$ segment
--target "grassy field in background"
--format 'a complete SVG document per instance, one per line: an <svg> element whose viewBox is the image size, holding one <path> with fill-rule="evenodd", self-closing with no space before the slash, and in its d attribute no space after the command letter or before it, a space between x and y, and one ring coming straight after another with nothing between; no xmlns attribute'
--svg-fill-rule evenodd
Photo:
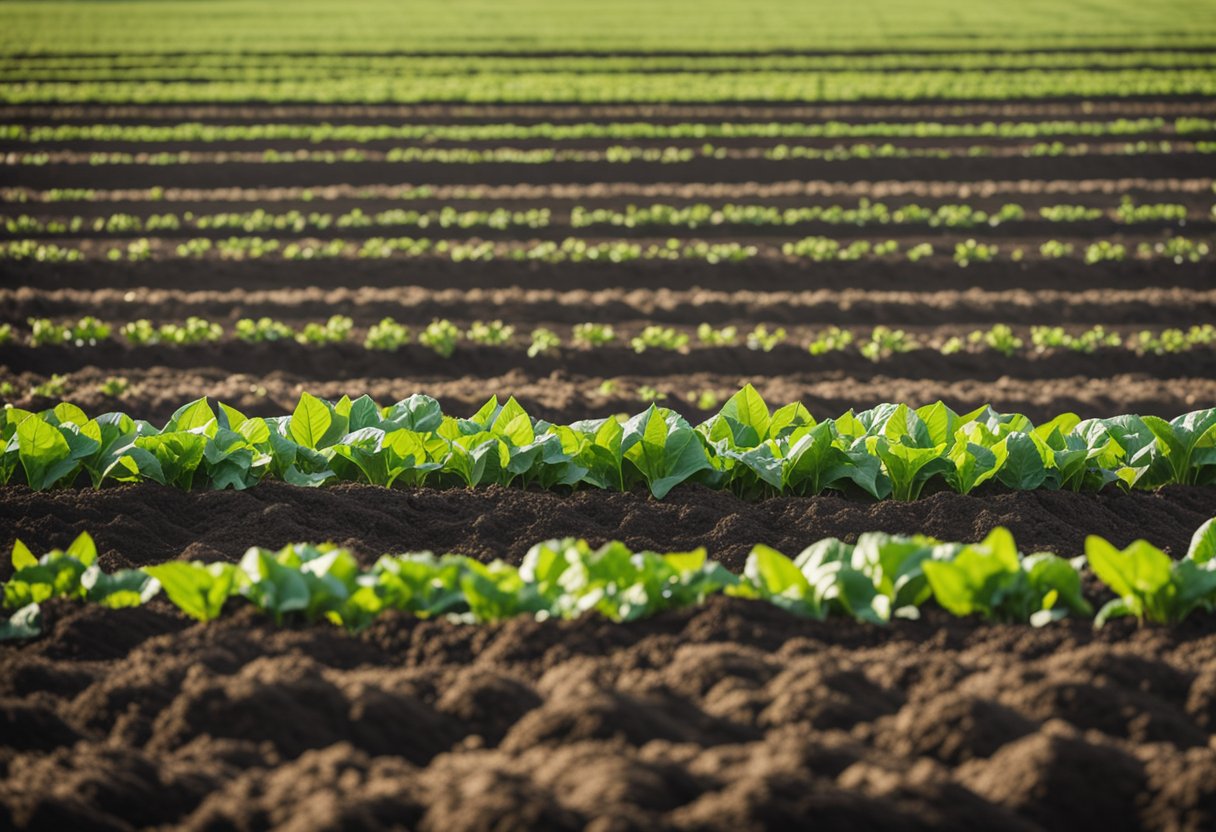
<svg viewBox="0 0 1216 832"><path fill-rule="evenodd" d="M1216 13L1206 0L1093 0L1084 4L1029 0L1012 3L982 3L971 0L857 0L848 3L759 0L744 4L725 0L623 0L611 3L546 0L407 0L305 0L289 4L267 0L149 0L145 2L37 2L0 2L0 50L6 53L162 52L262 52L285 51L350 52L681 51L1018 49L1150 47L1170 46L1205 47L1216 44Z"/></svg>

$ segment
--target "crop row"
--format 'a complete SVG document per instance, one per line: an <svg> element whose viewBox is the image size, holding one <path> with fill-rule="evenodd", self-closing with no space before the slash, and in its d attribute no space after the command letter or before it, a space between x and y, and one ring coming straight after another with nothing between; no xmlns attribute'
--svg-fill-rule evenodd
<svg viewBox="0 0 1216 832"><path fill-rule="evenodd" d="M38 558L19 540L12 551L13 576L2 586L7 619L0 623L0 640L36 637L42 629L40 604L55 598L75 599L114 608L137 607L163 592L184 614L201 621L216 620L230 603L247 603L280 623L325 621L355 632L368 627L379 614L394 610L423 618L442 617L468 623L494 622L525 615L541 619L571 619L592 613L620 623L699 604L715 593L769 602L793 614L820 620L837 616L877 625L921 616L921 608L931 603L954 616L1045 626L1070 616L1094 616L1093 606L1083 593L1081 567L1086 566L1115 597L1096 612L1094 627L1124 615L1160 624L1179 623L1195 612L1216 610L1216 520L1209 520L1195 532L1186 556L1177 560L1142 539L1121 550L1099 536L1087 537L1084 557L1069 560L1052 553L1021 554L1010 531L999 526L976 544L948 543L927 537L864 533L853 545L831 537L813 543L793 559L763 544L752 547L742 574L733 574L701 549L677 553L634 552L617 540L594 549L585 540L553 539L533 545L517 568L500 560L486 564L466 556L425 552L381 556L366 570L351 551L331 544L290 544L277 551L252 546L237 563L180 561L107 573L97 565L97 546L84 532L65 550L54 550Z"/></svg>
<svg viewBox="0 0 1216 832"><path fill-rule="evenodd" d="M52 243L31 239L0 241L0 262L77 262L100 259L114 261L183 260L218 259L232 261L274 259L287 261L408 259L429 258L459 262L513 261L518 262L571 263L592 262L615 263L658 260L696 260L711 264L746 261L755 257L782 257L818 262L876 260L917 262L939 254L933 243L859 240L843 241L816 236L782 244L780 249L735 242L669 239L664 242L600 241L569 237L559 241L434 240L427 238L309 239L293 240L243 236L223 239L193 238L180 242L139 238L122 245L80 247L81 243ZM1132 260L1179 264L1200 262L1210 257L1209 243L1178 236L1155 242L1129 243L1101 240L1082 245L1052 239L1039 244L1007 246L970 239L953 244L952 259L960 267L1003 260L1015 262L1031 259L1053 260L1070 259L1089 265Z"/></svg>
<svg viewBox="0 0 1216 832"><path fill-rule="evenodd" d="M555 124L356 124L308 123L214 124L193 122L168 125L92 124L64 124L44 125L0 124L0 141L33 143L88 142L225 142L287 140L317 142L451 141L458 142L515 140L563 141L596 139L629 140L752 138L1005 138L1028 139L1057 136L1116 136L1159 133L1168 130L1179 135L1214 132L1216 124L1209 118L1183 117L1170 121L1159 117L1105 121L1056 120L1041 122L885 122L857 123L837 121L815 122L674 123L670 124L647 122Z"/></svg>
<svg viewBox="0 0 1216 832"><path fill-rule="evenodd" d="M404 73L415 76L551 72L555 74L672 71L697 72L824 72L874 70L1051 69L1096 69L1216 67L1216 57L1209 52L1156 50L1087 51L963 52L889 52L878 54L626 55L425 55L211 54L165 55L132 54L112 55L0 56L0 79L22 81L49 80L213 80L250 81L283 78L323 78L355 74L366 78Z"/></svg>
<svg viewBox="0 0 1216 832"><path fill-rule="evenodd" d="M343 102L371 103L460 102L646 102L795 101L799 102L938 99L989 100L1066 97L1205 96L1216 94L1216 76L1205 68L1094 69L1039 70L966 69L958 71L931 70L903 73L875 71L805 72L762 71L747 73L719 72L572 73L522 72L434 76L322 77L240 81L0 82L0 104L50 103Z"/></svg>
<svg viewBox="0 0 1216 832"><path fill-rule="evenodd" d="M566 183L551 185L409 185L334 185L315 187L180 188L159 186L130 188L60 188L0 187L0 204L55 203L231 202L264 204L280 202L322 203L333 200L379 201L464 200L496 202L511 199L565 201L599 198L769 199L774 198L822 199L847 195L864 195L871 183L856 183L789 180L769 183L636 183L620 182L593 184ZM1023 180L998 182L918 181L884 182L881 187L891 198L962 199L1005 195L1051 194L1080 199L1103 197L1120 199L1133 189L1145 193L1192 195L1215 192L1210 178L1168 179L1123 178L1081 181L1058 180L1034 182Z"/></svg>
<svg viewBox="0 0 1216 832"><path fill-rule="evenodd" d="M603 149L497 147L493 148L469 148L405 147L385 151L356 148L336 150L192 151L129 152L115 151L14 151L0 156L3 165L38 167L63 164L165 166L195 164L277 164L310 163L338 164L367 163L479 165L483 164L634 163L684 164L701 159L725 159L783 161L794 159L834 162L861 159L908 159L1086 157L1094 155L1138 156L1216 153L1216 141L1144 141L1096 145L1055 141L1022 146L990 146L908 147L891 144L858 143L827 148L780 144L769 147L731 148L705 144L697 147L613 145Z"/></svg>
<svg viewBox="0 0 1216 832"><path fill-rule="evenodd" d="M411 328L390 317L357 332L350 317L336 314L324 322L309 322L298 328L268 317L239 319L229 333L221 323L193 316L181 323L155 323L143 318L116 327L89 315L74 322L58 323L47 318L29 318L29 330L23 332L8 324L0 324L0 346L15 343L33 347L62 346L89 348L114 338L132 346L193 346L216 343L230 337L246 343L297 342L304 345L360 344L367 350L396 352L415 340ZM1089 354L1101 349L1129 349L1141 354L1179 353L1216 344L1216 328L1209 324L1159 330L1143 329L1126 338L1099 325L1074 333L1057 326L1030 326L1028 342L1007 325L998 323L990 328L928 339L880 325L867 332L829 326L802 345L813 357L854 349L872 361L923 349L933 349L945 355L991 351L1007 356L1063 350ZM529 358L551 353L567 343L578 349L599 349L622 343L638 354L651 350L686 353L692 343L714 348L744 347L766 353L791 342L784 327L759 324L747 333L732 325L717 327L702 322L694 332L651 324L631 335L619 333L611 324L588 322L573 325L566 338L547 326L533 329L525 342ZM465 331L448 319L434 319L417 335L417 343L444 357L451 357L463 342L481 346L518 345L515 326L500 321L474 321Z"/></svg>
<svg viewBox="0 0 1216 832"><path fill-rule="evenodd" d="M497 484L550 489L584 487L619 490L645 485L659 500L680 483L697 483L754 498L775 494L816 494L832 489L877 499L916 500L926 487L966 494L989 481L1020 490L1043 488L1094 491L1109 487L1150 489L1169 484L1216 484L1216 407L1172 419L1133 415L1084 420L1067 413L1037 427L1021 414L1001 414L986 406L960 416L941 402L915 409L893 403L819 422L798 402L772 412L750 384L729 399L716 415L694 427L676 412L653 405L631 418L586 420L563 426L531 418L513 397L501 405L495 397L465 420L443 414L437 401L419 394L382 408L367 396L330 403L304 392L291 415L249 418L224 403L215 411L204 397L179 408L162 429L118 412L92 418L69 402L37 413L10 407L3 411L0 482L21 481L36 490L73 485L84 476L97 488L108 482L154 482L180 488L248 488L268 478L306 487L351 480L385 486L473 487Z"/></svg>
<svg viewBox="0 0 1216 832"><path fill-rule="evenodd" d="M1187 223L1188 207L1179 203L1138 204L1127 196L1114 208L1069 204L1046 205L1030 211L1014 202L988 212L967 204L944 204L930 207L912 204L895 207L862 199L856 206L839 205L788 207L752 204L628 205L623 209L574 206L567 213L559 211L553 225L565 225L576 229L657 227L694 229L704 226L782 227L813 223L864 227L874 225L923 225L946 228L992 227L1029 220L1064 224L1108 219L1121 224ZM48 217L22 214L2 218L4 231L12 235L127 234L190 230L225 230L252 233L275 231L303 232L356 228L497 228L549 228L555 212L548 208L515 210L499 207L471 210L446 206L427 210L397 208L368 213L357 207L344 213L292 210L276 212L260 208L249 211L204 214L167 212L146 216L124 213L85 217L81 215ZM1216 217L1216 205L1208 216Z"/></svg>

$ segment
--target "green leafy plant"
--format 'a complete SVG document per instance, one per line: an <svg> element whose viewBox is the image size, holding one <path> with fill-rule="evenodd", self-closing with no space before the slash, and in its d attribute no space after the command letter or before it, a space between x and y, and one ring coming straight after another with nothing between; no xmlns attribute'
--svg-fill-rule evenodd
<svg viewBox="0 0 1216 832"><path fill-rule="evenodd" d="M473 343L490 346L497 346L507 343L514 334L514 327L503 324L501 320L496 320L488 323L477 320L471 324L466 334L467 339Z"/></svg>
<svg viewBox="0 0 1216 832"><path fill-rule="evenodd" d="M333 315L323 324L312 322L307 323L295 336L296 340L301 344L322 345L341 343L349 340L353 327L353 322L351 318L341 315Z"/></svg>
<svg viewBox="0 0 1216 832"><path fill-rule="evenodd" d="M673 328L656 325L649 325L630 340L631 346L635 352L642 353L649 349L658 349L668 351L686 351L690 339L688 334L677 330Z"/></svg>
<svg viewBox="0 0 1216 832"><path fill-rule="evenodd" d="M250 343L259 343L289 340L295 337L290 327L268 317L263 317L256 320L246 318L238 320L235 326L235 334L238 339Z"/></svg>
<svg viewBox="0 0 1216 832"><path fill-rule="evenodd" d="M113 398L119 398L124 395L129 386L129 382L126 377L118 376L110 376L98 385L98 391L103 395Z"/></svg>
<svg viewBox="0 0 1216 832"><path fill-rule="evenodd" d="M809 343L808 348L809 353L814 356L824 355L830 352L842 351L852 344L854 339L851 331L833 326L817 334L816 338Z"/></svg>
<svg viewBox="0 0 1216 832"><path fill-rule="evenodd" d="M410 338L410 332L408 328L398 323L392 317L386 317L369 329L364 342L365 349L395 352L408 343Z"/></svg>
<svg viewBox="0 0 1216 832"><path fill-rule="evenodd" d="M779 327L770 332L763 324L759 324L747 337L746 342L749 349L770 352L779 344L785 340L786 332L784 328Z"/></svg>
<svg viewBox="0 0 1216 832"><path fill-rule="evenodd" d="M199 562L185 562L177 561L146 567L142 570L158 582L172 603L188 615L201 621L212 621L220 615L227 600L237 585L235 579L237 570L233 564L221 562L206 564Z"/></svg>
<svg viewBox="0 0 1216 832"><path fill-rule="evenodd" d="M951 613L958 616L979 615L989 620L1032 623L1037 627L1059 619L1071 612L1081 615L1092 615L1092 608L1082 595L1080 574L1070 562L1053 554L1038 554L1023 558L1018 553L1012 535L1000 527L979 543L965 546L948 559L924 561L922 568L936 602Z"/></svg>
<svg viewBox="0 0 1216 832"><path fill-rule="evenodd" d="M874 328L868 341L860 345L860 353L870 360L875 362L890 355L903 353L916 349L919 345L914 338L902 330L893 330L887 327L880 325Z"/></svg>
<svg viewBox="0 0 1216 832"><path fill-rule="evenodd" d="M700 342L709 346L732 346L736 344L738 339L738 328L730 325L716 329L707 323L703 323L698 326L697 337Z"/></svg>
<svg viewBox="0 0 1216 832"><path fill-rule="evenodd" d="M461 337L461 333L458 327L447 319L434 319L419 335L418 340L420 344L429 348L442 357L446 358L452 355Z"/></svg>
<svg viewBox="0 0 1216 832"><path fill-rule="evenodd" d="M576 345L593 348L603 346L613 341L616 336L613 327L609 324L588 322L575 325L572 331L572 340Z"/></svg>
<svg viewBox="0 0 1216 832"><path fill-rule="evenodd" d="M1091 536L1086 539L1086 559L1093 573L1118 596L1099 611L1094 624L1099 627L1112 618L1130 616L1153 623L1177 623L1198 609L1211 610L1216 604L1216 560L1212 560L1211 524L1205 524L1196 535L1186 558L1176 561L1147 541L1136 540L1122 551L1100 537Z"/></svg>
<svg viewBox="0 0 1216 832"><path fill-rule="evenodd" d="M561 347L561 339L557 334L546 328L541 327L533 330L531 334L531 342L527 351L528 357L533 358Z"/></svg>

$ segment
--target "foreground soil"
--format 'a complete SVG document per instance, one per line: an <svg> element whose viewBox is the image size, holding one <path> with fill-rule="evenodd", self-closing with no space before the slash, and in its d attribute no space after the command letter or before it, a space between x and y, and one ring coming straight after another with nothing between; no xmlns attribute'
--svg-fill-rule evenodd
<svg viewBox="0 0 1216 832"><path fill-rule="evenodd" d="M573 623L524 621L483 628L389 616L357 638L324 627L277 631L249 609L211 625L191 625L161 604L127 612L52 606L49 636L28 646L0 651L0 717L5 727L0 759L0 827L38 829L128 829L162 825L186 829L683 830L796 828L809 817L824 829L1206 829L1216 824L1216 629L1208 622L1173 630L1121 624L1096 633L1080 622L1036 630L931 618L883 628L805 621L759 603L717 598L701 609L622 626L591 618Z"/></svg>

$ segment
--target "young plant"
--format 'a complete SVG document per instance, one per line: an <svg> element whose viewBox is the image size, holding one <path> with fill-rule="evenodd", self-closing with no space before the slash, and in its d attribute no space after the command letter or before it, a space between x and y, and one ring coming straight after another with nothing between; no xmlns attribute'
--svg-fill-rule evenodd
<svg viewBox="0 0 1216 832"><path fill-rule="evenodd" d="M395 352L410 341L410 330L405 326L400 324L390 317L386 317L369 329L364 342L365 349L373 350Z"/></svg>
<svg viewBox="0 0 1216 832"><path fill-rule="evenodd" d="M71 328L70 338L75 346L93 346L102 341L106 340L110 337L112 330L110 326L91 316L87 316L82 318L75 324Z"/></svg>
<svg viewBox="0 0 1216 832"><path fill-rule="evenodd" d="M954 260L960 267L965 267L974 262L990 262L996 258L999 250L996 245L980 243L973 239L969 239L956 244L954 254Z"/></svg>
<svg viewBox="0 0 1216 832"><path fill-rule="evenodd" d="M535 328L531 334L531 342L527 352L528 357L533 358L561 347L561 339L556 333L546 328Z"/></svg>
<svg viewBox="0 0 1216 832"><path fill-rule="evenodd" d="M292 339L294 334L289 326L266 316L255 320L247 318L238 320L235 327L235 336L240 340L250 343L260 343L273 342Z"/></svg>
<svg viewBox="0 0 1216 832"><path fill-rule="evenodd" d="M919 347L917 341L903 330L893 330L881 325L874 327L869 340L861 345L860 350L861 354L870 360L876 362L891 355L908 352Z"/></svg>
<svg viewBox="0 0 1216 832"><path fill-rule="evenodd" d="M851 331L832 326L820 333L809 343L808 348L809 353L814 356L822 355L835 351L842 351L853 343L853 335Z"/></svg>
<svg viewBox="0 0 1216 832"><path fill-rule="evenodd" d="M765 325L759 324L752 332L748 334L746 343L749 349L766 352L770 352L786 338L786 329L779 327L770 332Z"/></svg>
<svg viewBox="0 0 1216 832"><path fill-rule="evenodd" d="M461 335L460 329L448 319L435 319L419 334L418 343L431 349L440 356L447 358L452 355L460 339Z"/></svg>
<svg viewBox="0 0 1216 832"><path fill-rule="evenodd" d="M341 315L333 315L323 325L315 322L308 322L295 337L300 344L323 345L345 342L349 340L353 327L353 322L351 318Z"/></svg>
<svg viewBox="0 0 1216 832"><path fill-rule="evenodd" d="M490 346L499 346L508 342L514 334L514 327L503 324L501 320L496 320L488 323L476 321L471 325L466 334L467 339L473 343Z"/></svg>
<svg viewBox="0 0 1216 832"><path fill-rule="evenodd" d="M730 325L717 329L706 323L701 323L697 330L697 337L700 342L709 346L721 347L726 346L733 346L737 343L738 335L737 327Z"/></svg>
<svg viewBox="0 0 1216 832"><path fill-rule="evenodd" d="M57 346L66 344L71 339L71 330L69 326L57 324L47 318L29 318L28 323L31 328L30 341L31 346Z"/></svg>
<svg viewBox="0 0 1216 832"><path fill-rule="evenodd" d="M613 327L609 324L588 322L575 325L572 331L572 341L579 346L593 348L605 345L613 341L616 337Z"/></svg>
<svg viewBox="0 0 1216 832"><path fill-rule="evenodd" d="M1106 241L1098 241L1087 246L1084 256L1084 261L1088 266L1104 262L1116 262L1123 261L1126 256L1126 248L1123 244Z"/></svg>
<svg viewBox="0 0 1216 832"><path fill-rule="evenodd" d="M998 324L986 331L973 331L968 338L971 343L982 344L995 351L1007 356L1011 356L1021 348L1023 344L1022 340L1016 337L1009 326L1002 324Z"/></svg>
<svg viewBox="0 0 1216 832"><path fill-rule="evenodd" d="M190 316L182 325L172 324L161 325L158 336L159 341L168 344L185 346L216 342L223 338L223 328L217 323L211 322L195 316Z"/></svg>
<svg viewBox="0 0 1216 832"><path fill-rule="evenodd" d="M129 386L129 382L126 377L116 376L110 376L98 385L98 391L103 395L112 398L120 398L127 390Z"/></svg>
<svg viewBox="0 0 1216 832"><path fill-rule="evenodd" d="M640 354L651 348L669 351L682 351L686 350L690 339L688 334L669 327L651 325L646 327L640 334L632 338L630 343L635 352Z"/></svg>

